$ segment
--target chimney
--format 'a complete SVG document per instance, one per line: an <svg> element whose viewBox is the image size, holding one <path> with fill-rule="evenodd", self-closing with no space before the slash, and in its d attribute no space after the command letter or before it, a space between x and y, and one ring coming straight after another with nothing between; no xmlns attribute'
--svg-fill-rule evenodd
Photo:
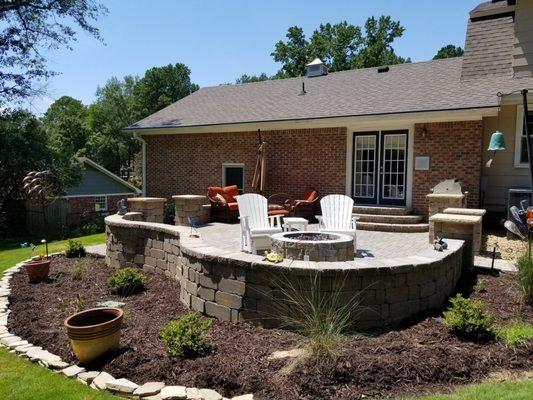
<svg viewBox="0 0 533 400"><path fill-rule="evenodd" d="M328 74L328 69L326 65L318 58L317 58L310 63L306 65L307 69L307 76L308 78L326 75Z"/></svg>

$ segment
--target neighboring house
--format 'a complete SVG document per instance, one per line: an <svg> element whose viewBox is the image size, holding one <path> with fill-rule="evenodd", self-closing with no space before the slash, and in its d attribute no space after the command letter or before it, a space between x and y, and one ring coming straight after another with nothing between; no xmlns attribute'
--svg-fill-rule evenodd
<svg viewBox="0 0 533 400"><path fill-rule="evenodd" d="M533 1L529 0L483 2L469 14L464 57L329 73L321 61L310 63L306 77L204 88L125 129L138 134L143 142L144 195L168 197L175 194L206 194L206 187L242 181L243 191L250 192L258 144L258 128L267 144L267 195L284 191L297 197L309 186L316 188L320 194L345 193L361 204L405 207L427 218L426 196L434 185L445 179L457 178L469 193L467 205L501 212L505 211L509 188L529 188L529 178L521 120L523 113L520 94L505 96L500 108L498 93L509 93L533 86ZM492 155L487 149L492 132L498 129L505 133L506 150L497 153L490 169L484 165ZM533 104L533 90L529 98Z"/></svg>
<svg viewBox="0 0 533 400"><path fill-rule="evenodd" d="M132 185L88 158L84 157L77 157L76 160L81 163L83 168L81 181L75 186L68 188L64 196L60 196L53 202L45 206L47 230L54 230L62 229L66 226L71 226L89 220L95 216L111 214L117 212L117 202L121 199L139 195L141 191ZM43 230L42 207L27 203L27 231L32 232L39 232Z"/></svg>

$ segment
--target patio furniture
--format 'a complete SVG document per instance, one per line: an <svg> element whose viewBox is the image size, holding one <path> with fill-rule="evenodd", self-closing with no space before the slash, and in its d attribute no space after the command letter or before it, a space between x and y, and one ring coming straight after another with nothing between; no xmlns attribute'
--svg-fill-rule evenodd
<svg viewBox="0 0 533 400"><path fill-rule="evenodd" d="M329 233L335 233L349 235L354 238L354 252L357 253L356 226L357 217L353 216L353 207L354 203L353 199L347 196L335 194L336 195L328 195L321 199L320 203L322 212L322 216L316 216L319 222L319 228L320 232Z"/></svg>
<svg viewBox="0 0 533 400"><path fill-rule="evenodd" d="M308 188L304 193L301 199L297 199L293 200L290 195L283 193L274 194L268 198L269 215L289 215L292 217L302 216L311 217L314 215L316 203L319 197L318 191L312 188Z"/></svg>
<svg viewBox="0 0 533 400"><path fill-rule="evenodd" d="M239 194L237 185L231 185L233 186L217 187L208 187L207 196L211 206L211 221L214 221L219 218L222 218L230 223L230 219L238 216L238 204L236 198Z"/></svg>
<svg viewBox="0 0 533 400"><path fill-rule="evenodd" d="M301 230L306 231L307 231L308 224L308 220L304 218L298 217L285 217L283 220L283 228L284 232L289 232L292 230L293 226L297 226L301 227Z"/></svg>
<svg viewBox="0 0 533 400"><path fill-rule="evenodd" d="M270 235L282 232L280 215L268 216L267 211L267 199L259 194L249 193L237 197L239 216L241 227L241 250L256 254L258 250L265 250L270 249L271 245Z"/></svg>

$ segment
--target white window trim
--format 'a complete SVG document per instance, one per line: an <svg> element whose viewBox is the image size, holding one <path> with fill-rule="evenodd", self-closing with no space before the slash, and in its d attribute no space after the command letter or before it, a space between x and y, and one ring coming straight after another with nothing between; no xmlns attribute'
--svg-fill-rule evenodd
<svg viewBox="0 0 533 400"><path fill-rule="evenodd" d="M243 163L223 163L222 166L222 186L227 186L226 183L226 168L242 168L243 174L243 188L241 188L244 193L245 172L245 164Z"/></svg>
<svg viewBox="0 0 533 400"><path fill-rule="evenodd" d="M105 195L98 195L100 196L95 196L94 202L95 206L95 212L107 212L108 210L108 197ZM104 209L96 210L96 200L98 197L102 197L105 198L105 207Z"/></svg>
<svg viewBox="0 0 533 400"><path fill-rule="evenodd" d="M528 163L521 163L520 160L521 151L521 147L523 128L524 109L523 105L518 105L517 108L516 129L515 136L514 163L514 168L528 168ZM529 104L528 105L529 110L533 110L533 105Z"/></svg>

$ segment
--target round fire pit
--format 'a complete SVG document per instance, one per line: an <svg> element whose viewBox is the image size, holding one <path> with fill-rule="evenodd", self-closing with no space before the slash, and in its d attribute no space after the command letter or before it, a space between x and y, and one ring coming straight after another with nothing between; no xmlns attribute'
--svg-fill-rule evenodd
<svg viewBox="0 0 533 400"><path fill-rule="evenodd" d="M354 259L354 248L353 237L346 235L339 234L308 231L301 231L299 232L289 232L274 234L272 237L272 249L277 252L282 253L285 258L301 260L305 260L307 255L309 261L350 261Z"/></svg>

